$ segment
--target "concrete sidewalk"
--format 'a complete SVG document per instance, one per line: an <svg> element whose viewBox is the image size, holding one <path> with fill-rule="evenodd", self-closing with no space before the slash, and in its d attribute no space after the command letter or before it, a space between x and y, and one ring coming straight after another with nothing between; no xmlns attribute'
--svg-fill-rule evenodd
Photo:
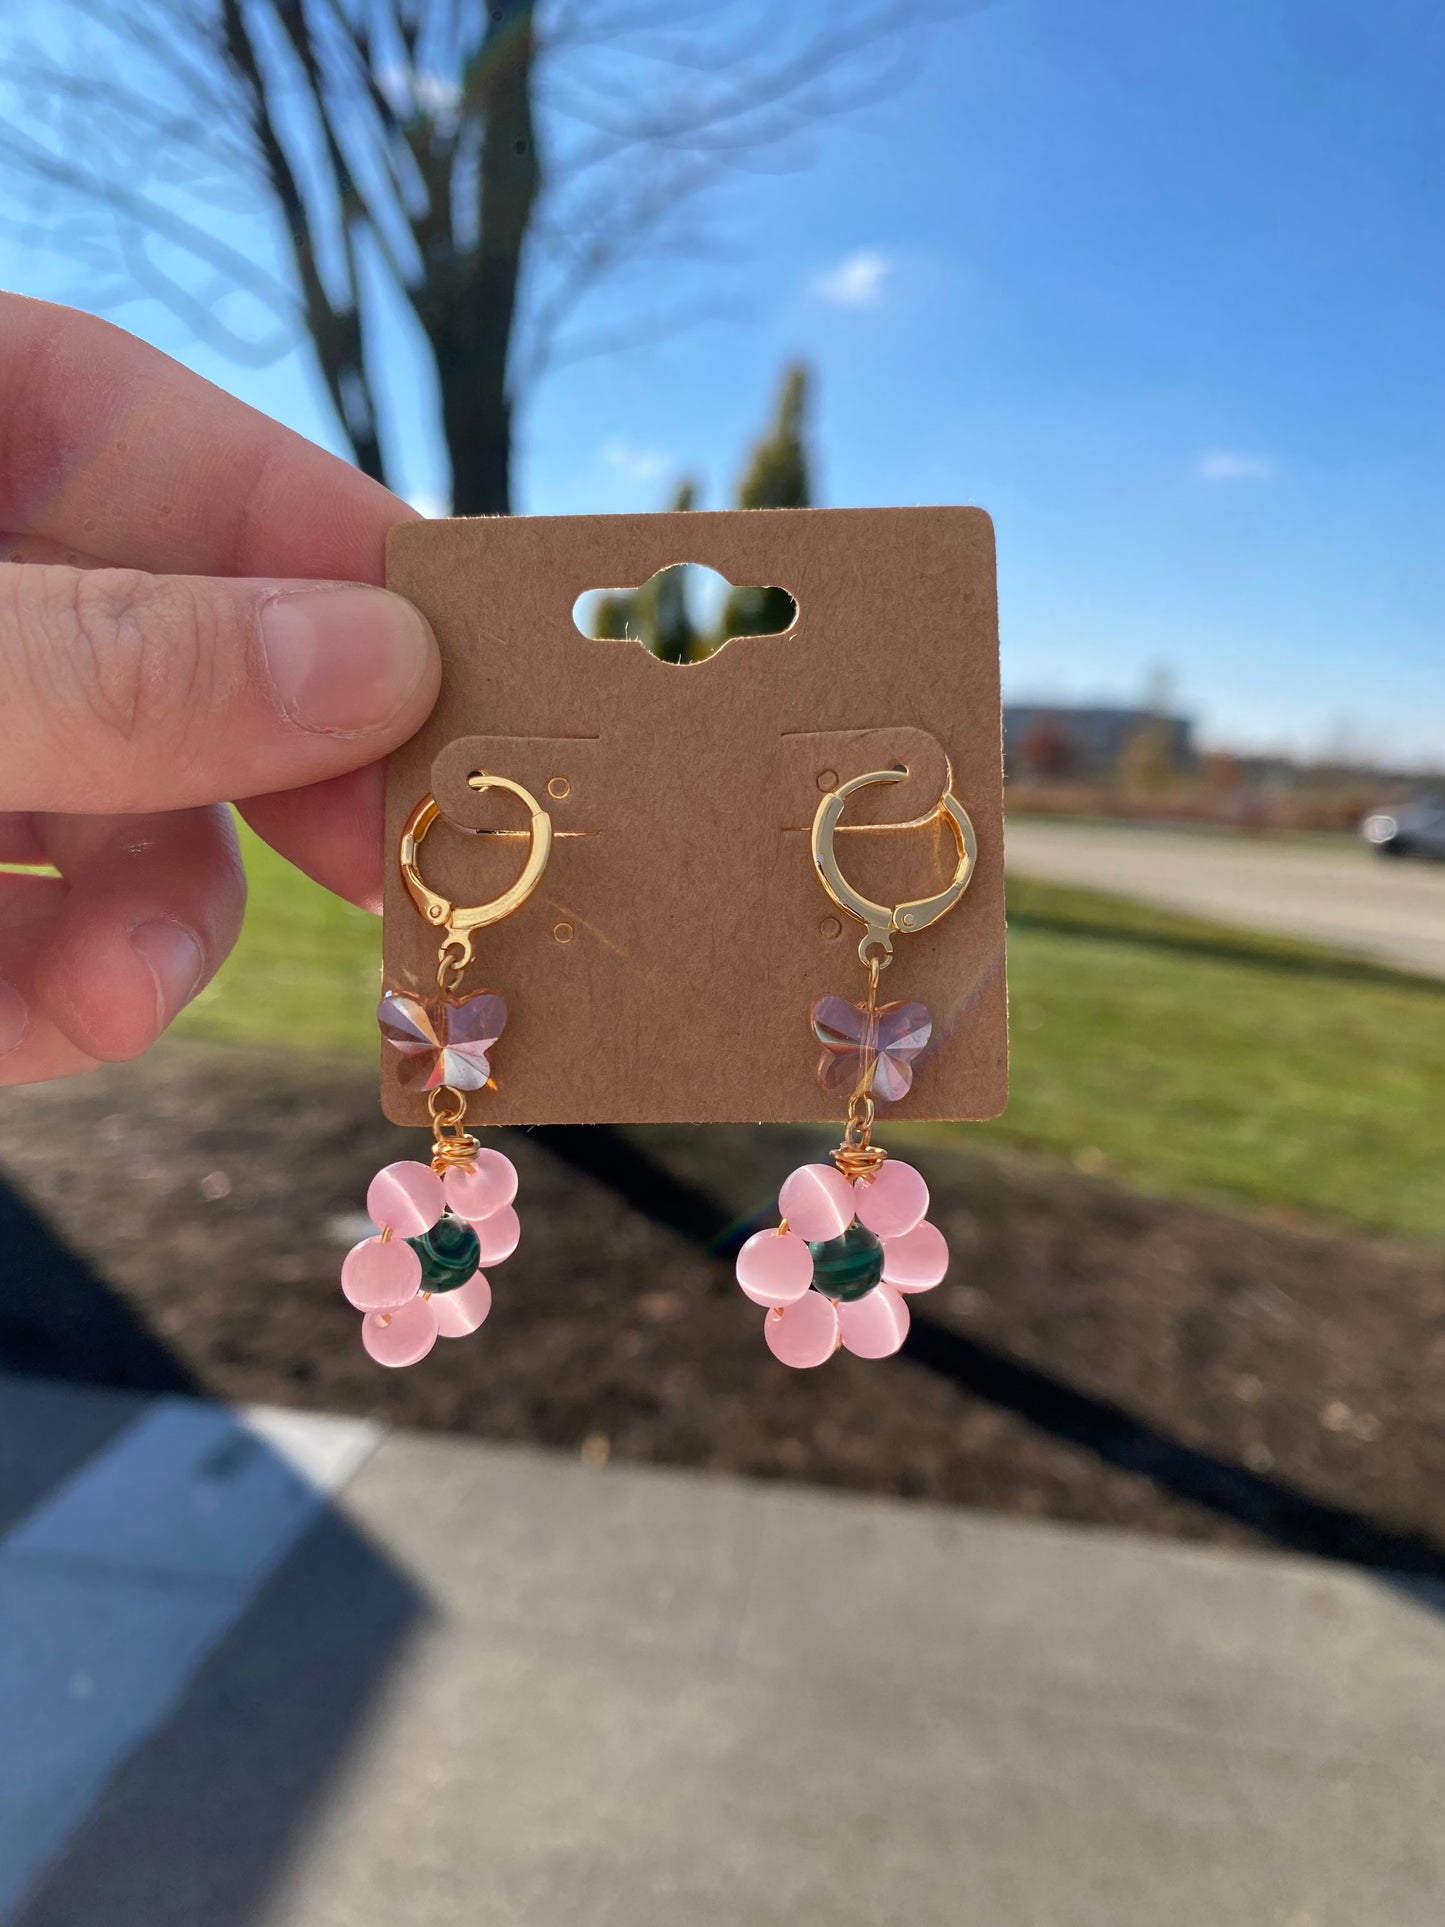
<svg viewBox="0 0 1445 1927"><path fill-rule="evenodd" d="M595 1470L541 1453L369 1430L354 1420L233 1418L210 1407L18 1385L0 1388L0 1585L11 1665L0 1673L0 1731L7 1735L0 1864L22 1852L11 1824L33 1763L15 1744L57 1694L66 1717L38 1719L46 1748L92 1748L124 1699L135 1744L113 1757L7 1920L26 1927L909 1927L1437 1927L1445 1884L1445 1599L1350 1571L911 1506L618 1466ZM214 1638L156 1648L155 1623L186 1623L208 1601ZM35 1614L36 1589L64 1583L72 1610ZM158 1680L151 1719L137 1718L137 1678Z"/></svg>
<svg viewBox="0 0 1445 1927"><path fill-rule="evenodd" d="M1413 972L1445 978L1445 866L1380 858L1343 839L1291 841L1127 824L1014 816L1006 824L1007 863L1013 872L1144 900L1186 913L1332 945Z"/></svg>

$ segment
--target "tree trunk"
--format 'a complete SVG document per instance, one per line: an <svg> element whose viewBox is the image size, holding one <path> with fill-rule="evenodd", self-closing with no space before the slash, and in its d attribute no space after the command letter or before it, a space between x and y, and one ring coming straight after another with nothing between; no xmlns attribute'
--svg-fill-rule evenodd
<svg viewBox="0 0 1445 1927"><path fill-rule="evenodd" d="M507 382L508 347L513 328L524 245L541 182L530 99L535 48L532 0L506 0L496 8L471 81L484 93L486 106L479 168L476 245L451 274L440 275L423 321L435 354L442 399L442 422L452 467L454 514L505 514L511 512L512 411Z"/></svg>
<svg viewBox="0 0 1445 1927"><path fill-rule="evenodd" d="M450 461L452 484L451 512L458 515L511 514L510 472L512 449L511 410L505 391L505 342L499 356L494 343L469 343L453 357L438 345L437 362L442 392L442 420Z"/></svg>

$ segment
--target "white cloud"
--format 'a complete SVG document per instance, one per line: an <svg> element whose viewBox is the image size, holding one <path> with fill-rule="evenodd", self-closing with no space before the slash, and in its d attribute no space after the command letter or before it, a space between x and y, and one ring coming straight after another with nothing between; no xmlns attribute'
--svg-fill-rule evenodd
<svg viewBox="0 0 1445 1927"><path fill-rule="evenodd" d="M1206 482L1257 482L1271 480L1277 472L1275 461L1263 453L1234 449L1214 449L1205 451L1194 460L1193 471L1196 479Z"/></svg>
<svg viewBox="0 0 1445 1927"><path fill-rule="evenodd" d="M885 254L875 249L860 249L846 256L816 276L812 282L813 291L822 298L837 305L859 309L877 306L882 298L885 284L894 266Z"/></svg>
<svg viewBox="0 0 1445 1927"><path fill-rule="evenodd" d="M612 437L602 447L600 453L602 462L618 473L638 482L653 481L662 476L671 466L670 458L664 452L651 448L639 448L620 437Z"/></svg>

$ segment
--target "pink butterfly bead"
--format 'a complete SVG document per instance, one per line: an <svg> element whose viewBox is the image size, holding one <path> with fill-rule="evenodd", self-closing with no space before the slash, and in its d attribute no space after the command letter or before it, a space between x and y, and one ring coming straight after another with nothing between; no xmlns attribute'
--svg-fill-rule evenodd
<svg viewBox="0 0 1445 1927"><path fill-rule="evenodd" d="M817 1076L828 1093L848 1098L856 1093L871 1095L877 1102L894 1103L907 1094L913 1081L913 1061L929 1045L933 1018L922 1003L900 1002L882 1006L870 1013L866 1004L853 1004L838 996L823 996L814 1001L810 1015L815 1034L823 1049Z"/></svg>
<svg viewBox="0 0 1445 1927"><path fill-rule="evenodd" d="M384 1040L401 1054L400 1082L405 1090L428 1092L447 1086L461 1092L484 1089L490 1078L489 1052L506 1027L507 1015L505 1001L493 992L482 992L460 1000L424 999L399 991L386 991L377 1007L377 1020Z"/></svg>

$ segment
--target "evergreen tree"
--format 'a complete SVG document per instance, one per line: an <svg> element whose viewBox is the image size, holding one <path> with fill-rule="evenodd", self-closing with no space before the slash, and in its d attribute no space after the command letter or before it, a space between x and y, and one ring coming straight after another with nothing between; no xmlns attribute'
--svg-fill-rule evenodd
<svg viewBox="0 0 1445 1927"><path fill-rule="evenodd" d="M690 565L683 563L663 568L638 594L639 616L644 626L640 629L649 649L664 661L684 664L710 652L707 640L696 628L686 600ZM679 487L669 507L674 511L689 511L695 506L696 485L688 478Z"/></svg>
<svg viewBox="0 0 1445 1927"><path fill-rule="evenodd" d="M689 564L678 564L662 570L646 585L600 598L593 617L593 633L604 638L634 638L665 661L685 663L703 660L731 636L777 634L789 628L797 613L792 595L781 587L741 585L731 589L716 629L700 630L687 603ZM810 474L804 433L810 371L800 362L786 370L773 424L754 446L737 492L737 506L742 509L811 506ZM675 511L689 511L696 505L696 484L685 478L668 506Z"/></svg>
<svg viewBox="0 0 1445 1927"><path fill-rule="evenodd" d="M786 372L774 423L769 432L755 445L736 497L740 509L755 509L803 507L811 505L809 465L804 436L810 372L803 363L794 363ZM721 636L777 633L789 628L797 612L792 596L782 587L735 587L725 606Z"/></svg>
<svg viewBox="0 0 1445 1927"><path fill-rule="evenodd" d="M686 600L688 564L677 564L664 569L638 589L618 592L599 598L592 620L592 632L599 637L613 639L634 638L663 660L682 663L695 660L711 652L712 642L700 633L693 622ZM682 513L694 509L697 490L691 478L682 481L668 507Z"/></svg>
<svg viewBox="0 0 1445 1927"><path fill-rule="evenodd" d="M753 448L748 468L738 488L737 506L745 509L802 507L811 505L809 466L803 439L810 373L803 363L793 363L786 371L773 427Z"/></svg>

